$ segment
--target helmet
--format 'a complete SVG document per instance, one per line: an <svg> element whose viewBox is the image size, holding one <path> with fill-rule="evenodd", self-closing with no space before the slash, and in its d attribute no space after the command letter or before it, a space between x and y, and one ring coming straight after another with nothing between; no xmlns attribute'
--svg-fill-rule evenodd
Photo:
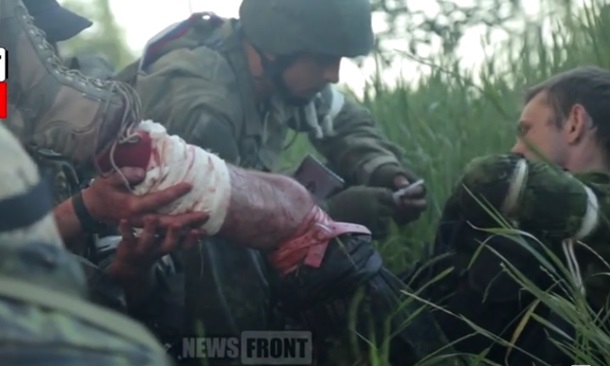
<svg viewBox="0 0 610 366"><path fill-rule="evenodd" d="M240 19L245 35L252 44L262 50L275 55L287 55L304 52L351 58L368 54L372 49L374 42L374 37L372 29L371 8L369 0L243 0L240 9Z"/></svg>

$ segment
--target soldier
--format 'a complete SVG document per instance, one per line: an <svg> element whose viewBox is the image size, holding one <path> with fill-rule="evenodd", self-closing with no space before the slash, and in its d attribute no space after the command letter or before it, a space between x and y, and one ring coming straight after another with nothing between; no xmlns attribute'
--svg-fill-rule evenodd
<svg viewBox="0 0 610 366"><path fill-rule="evenodd" d="M127 304L123 296L133 297L129 291L123 295L120 284L128 284L132 282L129 278L119 281L113 281L101 271L98 266L102 258L108 258L108 251L113 252L122 238L111 224L101 230L88 231L74 237L64 237L64 244L77 255L76 259L82 264L89 284L90 300L99 304L118 310L123 310ZM85 167L77 170L68 159L48 148L33 146L27 146L30 154L37 164L44 180L48 181L52 189L55 207L63 202L71 202L70 198L79 192L93 176L94 170L89 167ZM63 7L55 0L24 0L23 3L32 17L34 25L44 32L46 39L58 55L58 43L71 39L92 25L91 21ZM104 58L93 55L85 55L71 58L64 62L64 66L77 70L86 75L100 79L108 79L113 73L113 69ZM103 242L98 241L98 236L117 233L110 248ZM111 277L117 280L116 276Z"/></svg>
<svg viewBox="0 0 610 366"><path fill-rule="evenodd" d="M321 0L309 1L245 0L241 6L239 20L222 19L210 14L195 14L189 19L168 29L150 42L142 58L119 74L118 79L132 82L140 94L145 116L163 124L171 134L179 135L188 142L214 152L228 162L242 167L274 172L289 130L307 133L312 143L338 173L352 186L321 204L334 219L363 224L376 233L382 232L392 215L402 222L414 221L425 207L424 188L416 190L397 207L391 192L416 179L401 163L401 150L381 136L370 113L329 84L337 83L341 58L368 54L373 45L370 8L367 0ZM264 261L258 252L226 244L215 238L204 245L203 257L207 292L217 294L213 299L207 298L197 308L205 309L207 330L213 334L268 327L270 290ZM234 283L241 283L240 289L235 289ZM193 289L188 293L203 293Z"/></svg>
<svg viewBox="0 0 610 366"><path fill-rule="evenodd" d="M0 149L6 157L0 167L3 179L0 185L0 213L2 217L0 231L0 335L0 363L4 365L68 365L72 364L93 365L170 365L164 350L146 329L125 317L110 312L87 302L84 276L80 265L64 248L52 215L52 199L38 173L35 165L18 142L4 126L0 126Z"/></svg>
<svg viewBox="0 0 610 366"><path fill-rule="evenodd" d="M288 288L293 274L306 273L307 266L314 268L311 278L296 278L296 285L309 285L314 289L326 284L324 272L336 269L333 260L317 271L323 263L308 263L312 259L319 262L324 259L324 247L332 241L334 249L328 253L343 257L346 271L334 272L328 284L332 285L302 307L291 306L289 310L295 314L310 313L310 306L321 306L317 311L325 311L324 302L337 300L343 310L354 290L365 285L380 316L375 323L375 331L383 327L385 315L393 313L400 297L397 288L402 286L381 269L379 257L373 249L366 228L345 224L333 223L323 211L315 205L309 193L300 185L287 177L253 173L230 166L200 148L196 151L200 165L193 167L207 173L198 175L198 192L203 192L204 197L186 197L168 207L179 208L185 205L215 202L216 206L199 208L215 217L203 228L232 242L263 249L271 259L273 272L269 279L279 274ZM25 78L36 70L44 76L46 71L35 68L57 59L51 49L32 25L25 9L20 1L0 0L0 44L8 44L17 57L17 78L12 78L11 85L19 97L12 100L17 106L35 108L23 110L30 118L23 118L21 127L37 131L28 140L43 146L55 149L76 162L88 164L93 156L105 151L102 155L114 157L115 166L139 162L145 169L152 153L146 133L126 136L130 129L114 128L114 135L105 131L110 125L131 126L139 122L137 104L132 104L131 90L120 85L86 78L77 73L69 74L55 62L47 65L52 72L45 81L62 95L56 114L80 108L84 115L100 105L81 98L83 92L95 92L100 96L115 96L112 112L124 111L126 118L117 120L110 114L104 113L91 119L72 120L76 115L53 115L40 117L40 110L45 104L24 104L34 99L56 102L52 95L37 92L30 83L38 80ZM140 172L139 180L132 176L130 187L122 185L122 190L116 189L123 182L115 175L98 179L79 196L59 205L55 211L61 236L66 239L105 220L115 224L121 215L137 226L147 219L146 211L157 208L162 195L167 206L169 193L158 186L149 193L158 199L129 195L131 186L143 191L157 180L154 176L147 177ZM400 331L404 347L393 348L400 353L420 359L424 349L435 349L434 345L417 346L423 334ZM336 240L340 234L351 242L345 249L360 251L356 268ZM193 290L211 298L205 286L217 278L212 274L210 282L204 272L190 279L196 283L202 279L208 282ZM330 327L333 334L347 324L347 313L332 314L337 322ZM74 130L84 121L95 127L90 134L75 134ZM47 117L52 121L61 120L68 122L58 131L48 130ZM161 216L158 221L165 221L170 230L176 227L176 222L170 223L167 216ZM319 225L334 227L327 233L315 233ZM322 314L315 316L316 327L324 326ZM350 279L349 286L340 286L344 274ZM87 90L87 83L97 83L99 89ZM195 304L198 312L206 312L205 304ZM188 164L169 166L174 170L188 168ZM99 162L95 164L104 172L112 170ZM42 52L39 58L23 58ZM108 146L117 146L117 151L108 151ZM134 239L126 234L124 239L132 243ZM234 331L225 325L226 335ZM116 144L117 135L125 138ZM294 294L300 296L309 293L301 291ZM168 177L186 177L169 173ZM358 321L359 325L367 326L368 322ZM126 94L113 94L119 89ZM165 160L173 156L160 155ZM430 332L431 326L428 322L426 329ZM171 139L175 145L180 140ZM82 90L75 93L75 86ZM103 189L113 185L115 189ZM230 202L221 201L230 197ZM303 270L294 271L303 265ZM240 298L246 302L252 299ZM272 328L266 324L263 329Z"/></svg>
<svg viewBox="0 0 610 366"><path fill-rule="evenodd" d="M72 164L76 163L85 168L96 168L91 159L98 152L108 148L119 139L122 126L139 124L137 96L131 88L120 83L88 78L77 72L65 69L57 56L55 47L47 42L44 35L34 24L23 2L14 0L1 0L0 5L0 45L8 49L11 74L9 78L9 118L3 122L38 160L41 165L55 171L59 170L61 174L55 174L54 195L55 204L61 202L54 210L59 229L66 244L79 244L70 246L71 251L82 252L83 236L97 233L107 225L101 225L99 217L95 218L86 213L81 195L76 186L78 182L73 173ZM125 191L123 180L118 183L98 186L97 194L105 197L104 210L96 210L108 223L116 225L122 219L129 219L131 224L141 227L145 216L150 218L156 209L187 193L190 189L189 184L181 184L164 191L144 197L136 197ZM39 25L46 27L52 40L59 41L89 24L51 1L34 1L27 4L37 13ZM205 216L202 212L171 217L154 215L164 228L174 225L181 227L194 223L200 225ZM132 184L136 184L143 179L145 172L141 170L125 171L124 177ZM88 276L95 274L96 270L89 262L82 261ZM45 164L40 154L35 152L46 151L47 163L51 160L52 164ZM71 32L66 32L66 28L56 29L58 23L70 28ZM49 20L49 16L59 18Z"/></svg>
<svg viewBox="0 0 610 366"><path fill-rule="evenodd" d="M510 154L480 158L470 164L445 207L436 240L435 254L446 256L445 264L433 267L428 276L419 279L420 284L452 266L456 268L452 276L426 290L429 299L509 342L519 331L519 323L528 309L554 326L552 330L531 318L511 348L482 335L471 336L475 329L460 319L440 311L437 318L451 341L460 340L456 346L459 351L479 354L491 347L487 356L493 362L511 365L523 365L545 361L549 366L579 363L554 346L553 342L566 342L565 335L574 335L574 329L565 320L542 303L534 307L536 298L503 272L501 263L506 262L515 267L544 292L555 284L548 271L541 270L540 261L513 239L493 235L474 228L492 228L501 226L473 197L501 213L503 219L537 238L521 237L531 249L545 257L547 249L562 259L574 278L565 279L573 290L568 294L555 289L560 295L571 297L582 289L594 311L606 309L610 284L601 274L608 271L606 263L610 258L606 243L610 230L604 216L610 214L610 157L608 117L610 113L610 71L595 67L580 67L557 75L529 90L517 129L518 139ZM503 255L502 261L490 250L478 251L482 243ZM588 251L582 242L596 251L599 256ZM557 334L553 329L561 330L564 335Z"/></svg>
<svg viewBox="0 0 610 366"><path fill-rule="evenodd" d="M57 55L53 46L47 42L44 33L34 25L26 7L21 0L0 0L0 46L9 50L10 75L8 79L9 89L9 118L3 122L25 147L52 150L77 166L92 167L100 170L94 159L99 154L109 151L120 142L127 143L133 127L141 123L140 106L136 92L124 83L87 77L76 71L67 69ZM188 184L182 183L152 195L137 197L127 193L124 187L117 184L104 186L97 192L106 198L105 206L96 211L105 219L117 225L121 218L128 218L131 224L142 227L144 217L149 217L156 209L189 192L191 188ZM98 229L101 217L85 217L72 201L83 201L79 199L64 201L55 211L62 237L69 237L84 229ZM180 225L196 216L201 220L204 215L197 213L169 217L165 215L159 215L161 226ZM130 169L122 176L131 184L137 184L145 175L144 169Z"/></svg>
<svg viewBox="0 0 610 366"><path fill-rule="evenodd" d="M404 223L417 218L425 207L423 187L404 200L397 210L390 191L403 187L416 178L402 165L402 150L383 137L370 113L331 85L338 82L341 58L367 55L374 46L369 1L322 0L310 1L247 0L242 2L239 20L221 19L212 14L197 14L159 34L147 45L142 58L120 73L118 78L133 83L140 94L145 117L163 123L170 133L183 137L187 142L215 152L226 161L237 166L275 173L289 131L306 133L314 147L328 160L333 169L351 185L368 186L349 189L327 203L331 215L337 219L360 223L376 231L384 226L377 223L379 215L385 218L395 215ZM354 207L345 207L348 201Z"/></svg>

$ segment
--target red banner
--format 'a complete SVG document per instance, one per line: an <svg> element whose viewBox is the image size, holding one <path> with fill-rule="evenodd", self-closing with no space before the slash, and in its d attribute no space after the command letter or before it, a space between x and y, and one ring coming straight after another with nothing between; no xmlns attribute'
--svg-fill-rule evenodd
<svg viewBox="0 0 610 366"><path fill-rule="evenodd" d="M0 119L4 119L8 118L8 83L6 82L0 82Z"/></svg>

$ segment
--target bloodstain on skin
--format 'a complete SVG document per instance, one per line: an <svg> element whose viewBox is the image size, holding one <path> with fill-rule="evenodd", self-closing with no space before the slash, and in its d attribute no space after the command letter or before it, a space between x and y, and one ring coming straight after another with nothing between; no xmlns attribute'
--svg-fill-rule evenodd
<svg viewBox="0 0 610 366"><path fill-rule="evenodd" d="M221 229L220 234L238 243L265 250L273 250L281 243L297 235L303 223L314 206L310 193L301 185L288 177L243 170L230 166L231 198L224 224Z"/></svg>
<svg viewBox="0 0 610 366"><path fill-rule="evenodd" d="M138 131L139 138L138 142L121 144L117 145L114 151L113 156L115 164L118 168L127 167L137 167L147 169L149 163L156 150L153 150L152 144L152 140L147 132L142 131ZM113 170L110 157L111 150L98 157L97 162L101 169L106 172Z"/></svg>

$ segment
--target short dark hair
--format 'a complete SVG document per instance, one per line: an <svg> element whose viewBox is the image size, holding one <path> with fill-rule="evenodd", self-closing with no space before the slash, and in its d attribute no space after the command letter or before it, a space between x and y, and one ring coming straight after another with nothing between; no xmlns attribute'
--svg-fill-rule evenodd
<svg viewBox="0 0 610 366"><path fill-rule="evenodd" d="M526 92L525 103L527 103L542 92L546 93L547 101L554 110L554 121L559 127L563 124L574 105L578 104L582 105L591 119L596 130L596 135L606 155L610 159L610 71L596 66L583 66L557 74L543 82L532 87Z"/></svg>

